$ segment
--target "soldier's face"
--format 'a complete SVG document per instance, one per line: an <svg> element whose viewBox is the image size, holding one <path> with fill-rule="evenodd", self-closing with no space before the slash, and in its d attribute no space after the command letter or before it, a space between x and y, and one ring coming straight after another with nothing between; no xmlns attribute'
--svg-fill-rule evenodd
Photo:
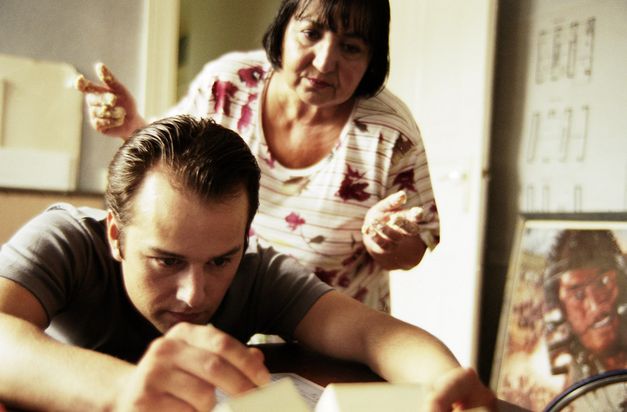
<svg viewBox="0 0 627 412"><path fill-rule="evenodd" d="M618 288L616 280L617 273L615 269L606 270L597 268L579 268L567 271L562 274L560 279L559 296L566 313L567 318L573 330L584 347L592 353L604 352L613 347L617 343L619 324L619 319L616 312L616 306L618 294Z"/></svg>

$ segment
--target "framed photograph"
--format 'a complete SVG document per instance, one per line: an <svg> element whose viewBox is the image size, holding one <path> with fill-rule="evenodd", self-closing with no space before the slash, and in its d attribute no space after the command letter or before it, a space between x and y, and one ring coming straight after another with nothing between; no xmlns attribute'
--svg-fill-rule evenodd
<svg viewBox="0 0 627 412"><path fill-rule="evenodd" d="M524 215L520 217L510 260L491 377L491 386L500 398L533 411L542 411L558 396L585 379L608 371L627 368L627 213L622 214Z"/></svg>

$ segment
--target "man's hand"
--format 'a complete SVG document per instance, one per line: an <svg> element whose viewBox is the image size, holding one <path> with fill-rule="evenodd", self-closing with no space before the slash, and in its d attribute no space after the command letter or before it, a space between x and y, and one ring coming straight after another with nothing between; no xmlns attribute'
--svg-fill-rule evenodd
<svg viewBox="0 0 627 412"><path fill-rule="evenodd" d="M102 133L111 136L126 138L130 137L135 130L145 125L144 119L138 114L135 101L133 97L123 84L118 81L103 63L96 63L95 68L96 74L102 83L98 84L87 79L82 75L77 77L75 87L84 94L90 122L93 128Z"/></svg>
<svg viewBox="0 0 627 412"><path fill-rule="evenodd" d="M162 337L155 340L129 376L121 382L121 394L118 398L114 409L126 411L210 411L216 403L215 389L219 388L228 395L239 394L269 382L270 375L264 364L263 354L257 348L249 348L212 326L203 326L181 323L172 328Z"/></svg>
<svg viewBox="0 0 627 412"><path fill-rule="evenodd" d="M496 397L492 391L481 382L477 374L473 369L460 367L452 370L433 383L432 387L427 399L428 410L434 412L455 411L459 411L477 408L482 408L487 411L497 411Z"/></svg>

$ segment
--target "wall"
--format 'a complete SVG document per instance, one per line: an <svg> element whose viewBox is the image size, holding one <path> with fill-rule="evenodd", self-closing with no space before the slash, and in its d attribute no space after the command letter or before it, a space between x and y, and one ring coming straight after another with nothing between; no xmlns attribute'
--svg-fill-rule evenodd
<svg viewBox="0 0 627 412"><path fill-rule="evenodd" d="M489 377L513 239L520 212L614 212L627 210L627 87L625 72L627 56L627 3L623 0L500 0L496 68L490 163L491 175L484 263L485 269L483 294L481 323L480 370L482 376ZM584 127L576 122L578 110L586 106L590 109L587 130L587 145L583 146L584 156L579 156ZM585 25L591 18L595 18L592 56L587 52ZM573 67L568 58L576 35L579 60ZM535 137L531 127L536 112L543 120ZM585 68L589 56L591 73L568 71L569 67ZM548 77L538 82L537 67L548 70ZM542 29L550 35L548 43L539 36ZM530 152L533 137L537 140L535 153ZM568 108L574 108L572 119L566 116ZM541 59L539 43L544 43ZM535 191L535 200L528 195ZM538 67L538 60L546 62ZM550 58L544 55L548 48ZM554 38L559 31L560 38Z"/></svg>
<svg viewBox="0 0 627 412"><path fill-rule="evenodd" d="M262 36L278 9L280 0L260 0L252 2L245 0L233 0L229 1L219 0L181 0L179 45L180 46L178 92L179 97L185 94L188 84L202 68L204 64L229 51L243 51L261 48Z"/></svg>
<svg viewBox="0 0 627 412"><path fill-rule="evenodd" d="M135 95L139 95L142 51L143 15L144 1L109 0L105 1L59 0L1 0L0 5L0 53L17 55L31 58L65 62L71 64L80 72L93 79L93 63L104 61ZM89 126L84 115L83 124L78 188L82 191L101 191L104 170L119 144L116 140L103 137ZM33 113L33 121L37 120L37 113Z"/></svg>
<svg viewBox="0 0 627 412"><path fill-rule="evenodd" d="M43 211L51 204L59 202L64 202L79 206L86 206L102 208L104 202L102 196L94 194L74 194L47 192L43 192L12 190L4 190L0 189L0 245L7 241L13 234L13 233L34 216Z"/></svg>

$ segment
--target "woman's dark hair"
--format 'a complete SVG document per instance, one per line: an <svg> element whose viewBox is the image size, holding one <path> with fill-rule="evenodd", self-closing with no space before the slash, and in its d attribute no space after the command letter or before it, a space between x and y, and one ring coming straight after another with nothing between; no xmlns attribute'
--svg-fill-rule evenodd
<svg viewBox="0 0 627 412"><path fill-rule="evenodd" d="M350 27L368 44L370 51L370 64L354 94L355 97L370 97L376 95L383 87L389 72L389 40L390 8L388 0L316 0L320 2L322 12L320 18L322 23L336 33L338 26ZM283 0L274 21L268 28L263 37L263 44L269 60L275 69L282 68L282 55L283 41L286 28L292 16L300 17L313 0ZM337 21L338 16L342 21Z"/></svg>
<svg viewBox="0 0 627 412"><path fill-rule="evenodd" d="M259 206L259 185L260 173L257 162L244 141L238 134L217 124L211 119L195 119L190 116L178 116L159 120L139 130L119 148L109 166L108 173L108 180L105 196L107 208L111 210L123 228L133 220L133 202L147 173L157 166L164 167L169 175L171 183L183 190L187 190L205 200L218 201L238 194L242 190L246 190L248 202L247 232Z"/></svg>

